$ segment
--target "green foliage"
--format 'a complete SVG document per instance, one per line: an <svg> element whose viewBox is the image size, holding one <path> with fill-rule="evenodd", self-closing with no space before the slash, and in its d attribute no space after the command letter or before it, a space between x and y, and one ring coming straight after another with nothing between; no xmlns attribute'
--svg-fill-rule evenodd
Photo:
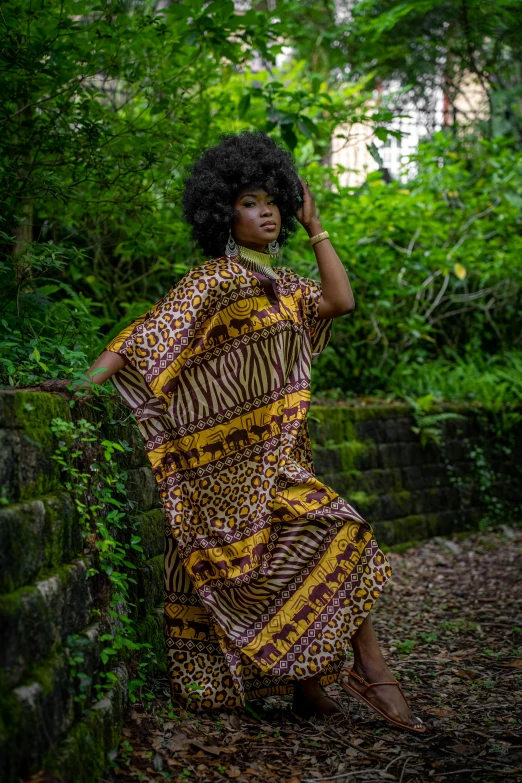
<svg viewBox="0 0 522 783"><path fill-rule="evenodd" d="M0 159L1 200L5 248L1 282L5 298L2 310L12 336L2 356L6 379L15 386L55 374L64 376L93 357L99 347L99 329L124 313L130 321L136 312L135 287L139 283L140 312L162 295L173 279L191 267L190 247L177 210L182 168L208 140L208 117L212 111L208 90L222 79L221 63L240 68L253 43L264 52L270 39L266 16L254 10L240 17L234 13L233 3L173 3L161 13L154 13L155 3L103 2L95 7L82 0L48 1L33 7L20 0L3 8ZM56 345L62 346L62 355L54 358ZM38 344L40 365L32 352ZM31 243L33 232L40 243Z"/></svg>
<svg viewBox="0 0 522 783"><path fill-rule="evenodd" d="M96 357L105 343L102 333L118 331L160 298L199 259L180 216L180 197L189 164L224 131L261 127L295 150L302 165L327 155L332 130L341 122L374 121L381 125L392 120L391 112L371 108L363 84L356 85L307 69L305 56L317 39L309 23L300 35L303 56L278 69L274 64L285 40L294 33L298 3L286 3L288 11L279 18L255 9L236 14L232 0L217 2L175 2L158 12L152 0L137 3L103 2L94 7L84 0L48 0L35 6L16 0L3 8L0 133L1 224L0 317L9 337L0 351L1 382L16 386L36 383L48 377L76 378ZM267 67L261 72L254 63L260 55Z"/></svg>
<svg viewBox="0 0 522 783"><path fill-rule="evenodd" d="M521 249L520 208L522 201L522 156L508 139L499 138L492 141L455 137L441 132L430 142L423 143L411 162L417 169L408 182L385 183L378 173L369 175L364 186L355 191L339 186L333 190L327 187L331 174L318 165L310 165L313 187L333 243L349 272L356 303L356 312L335 322L333 342L317 360L316 391L337 388L353 394L388 392L394 372L413 383L426 363L455 357L501 355L520 346L522 269L519 262ZM287 260L303 274L315 274L312 250L302 251L302 237L294 238Z"/></svg>
<svg viewBox="0 0 522 783"><path fill-rule="evenodd" d="M430 393L418 398L405 397L411 406L415 424L411 430L419 436L423 447L432 442L438 446L451 485L458 490L460 506L457 516L478 502L484 511L479 523L479 529L486 530L521 514L520 504L516 498L521 476L519 462L509 462L516 446L522 415L520 398L507 400L500 395L496 400L477 401L476 407L469 407L469 415L476 419L478 438L462 437L462 428L457 428L470 460L472 482L477 491L471 491L470 476L464 476L448 457L445 427L447 421L460 419L463 423L468 416L452 412L433 410L434 396Z"/></svg>
<svg viewBox="0 0 522 783"><path fill-rule="evenodd" d="M489 410L497 410L500 416L507 415L510 408L522 400L522 356L520 352L509 351L502 355L494 354L488 355L478 352L474 354L469 351L462 357L451 351L446 351L447 357L443 357L411 367L405 364L398 364L391 375L389 385L393 393L398 396L408 395L418 397L432 393L435 400L463 400L483 405Z"/></svg>
<svg viewBox="0 0 522 783"><path fill-rule="evenodd" d="M70 422L55 417L50 428L60 439L53 457L63 471L62 485L72 494L77 509L85 543L94 555L93 565L87 570L87 577L98 579L98 594L108 593L107 610L110 630L100 636L101 647L100 658L104 666L115 660L139 654L141 659L134 665L134 675L128 683L130 701L136 701L135 691L144 685L148 665L151 661L151 644L134 642L135 632L132 617L133 601L133 585L137 584L132 574L137 567L131 558L133 552L144 558L143 549L129 519L131 509L127 500L125 488L128 473L119 466L115 456L131 449L127 444L99 438L98 430L102 422L96 425L83 418ZM82 647L87 643L77 635L68 638L72 671L79 682L76 700L84 703L93 683L82 671L83 656ZM106 690L112 687L116 678L112 671L102 670L100 674L101 682L92 686L100 699Z"/></svg>
<svg viewBox="0 0 522 783"><path fill-rule="evenodd" d="M314 0L280 0L274 14L257 8L237 13L231 0L171 3L159 12L153 0L102 2L94 7L85 0L47 0L36 5L16 0L3 6L0 128L0 319L5 335L0 347L0 383L13 386L35 385L52 376L77 382L110 338L159 299L187 270L202 260L192 246L179 209L184 177L191 162L223 132L261 127L293 150L301 173L309 179L326 228L348 271L356 299L356 312L336 321L331 343L314 364L314 391L342 400L349 395L494 396L493 382L504 367L511 378L499 378L505 399L511 399L512 361L520 367L522 155L518 138L519 98L519 8L512 3L496 3L486 12L473 1L464 6L432 0L415 3L362 0L345 19ZM393 112L370 92L377 80L397 79L420 97L441 74L453 101L467 71L486 80L495 123L473 135L441 131L421 145L401 181L387 183L374 171L359 189L340 186L339 171L327 166L332 135L347 135L357 122L373 128L380 141L392 133ZM286 250L281 262L308 276L319 277L313 252L301 230ZM489 380L475 384L465 378L467 366L474 379L485 366ZM293 56L277 60L287 46Z"/></svg>
<svg viewBox="0 0 522 783"><path fill-rule="evenodd" d="M423 397L415 399L407 396L406 399L411 405L416 426L412 427L412 431L420 436L422 447L431 442L440 444L443 434L443 426L446 421L466 418L462 415L451 412L432 412L433 402L433 394L428 394Z"/></svg>
<svg viewBox="0 0 522 783"><path fill-rule="evenodd" d="M397 650L401 653L408 655L412 652L415 646L415 642L409 638L405 640L395 642L395 646Z"/></svg>
<svg viewBox="0 0 522 783"><path fill-rule="evenodd" d="M352 6L351 15L342 44L345 58L354 73L362 75L372 71L380 81L392 81L404 89L402 95L397 95L398 105L405 100L429 111L433 109L436 87L444 90L447 114L457 113L457 120L466 125L477 120L465 92L471 81L483 95L488 118L482 125L488 136L513 132L522 143L522 84L520 76L520 62L522 55L522 6L515 0L491 0L487 3L477 0L464 0L458 3L451 0L361 0Z"/></svg>

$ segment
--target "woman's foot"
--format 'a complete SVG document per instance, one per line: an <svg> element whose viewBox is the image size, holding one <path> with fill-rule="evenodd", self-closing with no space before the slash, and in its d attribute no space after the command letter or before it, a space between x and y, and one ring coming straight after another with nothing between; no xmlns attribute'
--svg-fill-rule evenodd
<svg viewBox="0 0 522 783"><path fill-rule="evenodd" d="M359 693L364 694L365 698L387 715L393 720L398 721L414 729L422 729L424 725L421 719L414 716L408 704L399 687L395 685L374 685L369 689L352 675L346 675L346 680L351 688ZM378 656L376 660L354 661L353 670L368 683L385 682L392 682L396 680L382 656Z"/></svg>
<svg viewBox="0 0 522 783"><path fill-rule="evenodd" d="M352 637L351 642L354 653L354 660L353 671L370 684L384 681L391 683L397 682L386 663L379 646L373 627L371 616L368 614ZM397 721L414 731L418 733L427 729L422 721L414 716L406 700L399 687L394 684L376 685L369 688L354 677L346 676L345 682L355 692L360 694L392 721Z"/></svg>
<svg viewBox="0 0 522 783"><path fill-rule="evenodd" d="M294 685L293 704L293 711L300 717L305 719L318 716L329 717L343 713L339 705L334 699L330 698L319 683L316 676L314 677L296 681Z"/></svg>

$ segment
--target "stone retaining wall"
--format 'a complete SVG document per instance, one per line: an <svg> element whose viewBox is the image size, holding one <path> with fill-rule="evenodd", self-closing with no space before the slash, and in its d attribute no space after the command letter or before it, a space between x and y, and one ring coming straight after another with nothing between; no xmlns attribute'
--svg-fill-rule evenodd
<svg viewBox="0 0 522 783"><path fill-rule="evenodd" d="M14 783L21 777L44 768L66 783L94 783L106 768L107 753L118 745L127 697L127 667L121 662L113 663L114 687L97 702L94 690L100 671L101 635L109 629L105 600L95 579L85 577L91 556L84 546L73 497L64 490L58 465L50 458L58 443L49 426L52 418L88 417L101 422L104 437L129 441L133 451L121 457L128 474L127 490L146 559L137 561L135 626L138 640L151 642L162 667L165 655L162 612L164 524L156 486L137 429L129 425L129 412L114 398L86 414L85 406L71 408L61 396L42 393L4 390L0 392L0 479L2 490L0 509L0 684L1 702L0 732L1 780ZM389 545L476 526L484 512L482 496L478 489L469 446L482 438L477 419L468 410L458 409L467 418L444 424L444 449L432 444L422 447L407 405L362 407L311 407L309 421L316 470L321 479L345 497L373 526L380 543ZM77 701L78 681L70 665L78 648L83 653L82 672L92 680L83 705ZM513 515L518 513L520 498L516 476L506 466L504 494L509 499ZM509 464L519 465L521 438Z"/></svg>
<svg viewBox="0 0 522 783"><path fill-rule="evenodd" d="M162 618L164 523L156 486L138 431L129 426L129 412L115 400L100 411L86 411L86 406L70 408L68 402L54 394L1 390L0 395L0 484L3 493L0 508L0 683L0 781L15 783L23 776L43 768L67 783L89 783L96 781L107 766L107 753L118 746L127 699L127 668L121 661L113 664L114 686L97 701L93 687L100 682L102 635L110 631L106 596L100 595L100 584L86 576L91 557L84 545L73 496L63 489L58 464L50 458L58 443L49 426L55 416L70 421L72 416L103 420L102 435L110 439L130 441L134 449L122 458L128 471L127 494L132 501L146 560L136 559L135 623L138 641L151 641L160 664L164 665L165 650ZM83 690L86 696L84 705L74 699L80 694L78 677L74 677L72 661L79 650L84 659L78 668L84 676L92 679L92 687Z"/></svg>
<svg viewBox="0 0 522 783"><path fill-rule="evenodd" d="M430 440L423 446L419 434L414 432L415 422L410 406L400 404L375 405L354 407L342 406L332 407L310 406L309 427L317 475L353 505L360 514L371 523L377 538L384 547L475 528L488 512L487 500L496 493L506 505L506 511L514 520L520 513L522 487L520 467L522 452L522 428L521 423L501 443L490 416L471 406L446 404L438 407L433 413L457 413L459 417L437 423L443 434L440 445ZM490 459L492 468L500 480L480 465L479 449Z"/></svg>

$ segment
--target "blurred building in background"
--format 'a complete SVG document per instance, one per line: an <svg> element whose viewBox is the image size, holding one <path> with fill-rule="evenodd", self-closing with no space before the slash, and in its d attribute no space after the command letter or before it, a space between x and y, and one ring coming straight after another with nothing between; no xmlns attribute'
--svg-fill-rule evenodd
<svg viewBox="0 0 522 783"><path fill-rule="evenodd" d="M422 109L409 100L396 83L381 84L375 92L375 103L381 102L394 107L397 115L394 121L387 126L390 130L401 132L399 137L390 134L385 141L377 138L371 125L358 124L339 126L332 137L330 154L324 159L329 165L343 167L339 179L342 186L359 187L365 180L368 173L380 169L386 178L406 180L414 171L414 164L408 162L409 157L416 152L420 141L445 126L458 124L462 129L488 116L488 100L485 92L474 76L464 75L459 84L459 90L450 104L443 87L442 64L441 59L441 85L425 97ZM262 7L269 13L277 14L277 0L234 0L236 11L241 13L253 7ZM360 0L335 0L336 16L339 22L350 18L352 6ZM255 54L250 63L251 72L266 71L267 64L260 54ZM282 52L276 56L276 68L281 67L292 55L292 46L284 46ZM339 74L346 78L349 73Z"/></svg>
<svg viewBox="0 0 522 783"><path fill-rule="evenodd" d="M467 77L461 83L461 91L450 107L442 88L437 89L430 102L431 111L428 115L425 110L419 111L414 104L402 101L399 116L388 126L392 130L401 132L400 139L390 134L384 142L375 136L372 127L363 125L340 126L333 135L330 165L338 165L346 169L340 176L341 185L355 188L363 183L368 172L382 169L386 177L405 180L413 171L412 164L408 163L408 157L416 152L420 141L445 126L457 124L463 128L487 117L487 95L475 78ZM398 87L392 83L380 89L376 100L393 96Z"/></svg>

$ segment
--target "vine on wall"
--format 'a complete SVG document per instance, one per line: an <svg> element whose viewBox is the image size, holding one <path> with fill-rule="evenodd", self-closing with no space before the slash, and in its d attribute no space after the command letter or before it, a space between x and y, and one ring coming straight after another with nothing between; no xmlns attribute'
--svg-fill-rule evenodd
<svg viewBox="0 0 522 783"><path fill-rule="evenodd" d="M519 462L511 460L515 446L516 434L522 421L518 403L502 403L485 409L477 408L476 413L483 442L472 444L469 439L465 439L473 462L475 480L478 485L481 501L486 511L479 524L479 529L485 531L491 527L511 521L514 514L520 518L522 511L520 503L513 508L513 504L509 502L509 490L513 484L519 484L521 479ZM510 465L510 470L499 470L499 464Z"/></svg>
<svg viewBox="0 0 522 783"><path fill-rule="evenodd" d="M519 410L519 403L499 400L497 404L492 403L485 407L475 406L473 413L477 420L480 441L473 441L468 437L463 437L463 430L457 430L467 448L472 467L471 480L478 493L478 502L484 511L479 522L479 529L485 531L494 526L513 520L513 516L520 516L522 512L520 504L513 509L513 503L499 497L499 488L506 489L521 478L519 465L512 465L514 475L507 471L500 472L498 465L506 465L515 447L517 429L522 422L522 414ZM468 416L451 412L433 412L434 399L432 394L417 398L405 397L411 406L415 425L411 430L419 435L423 447L431 442L437 445L441 452L450 483L459 490L460 513L465 513L472 504L472 485L463 476L459 475L449 456L444 436L444 427L447 421L458 419L465 420Z"/></svg>
<svg viewBox="0 0 522 783"><path fill-rule="evenodd" d="M82 667L85 661L84 648L89 641L77 634L68 637L71 669L78 682L78 694L74 698L84 706L91 688L99 700L118 678L107 666L111 662L123 659L133 673L128 682L129 700L135 703L138 691L145 685L147 673L151 665L156 663L151 644L135 642L133 587L136 583L134 576L136 565L131 558L132 554L143 561L145 557L125 489L128 474L118 463L116 456L132 449L125 442L109 440L100 436L101 421L95 424L83 418L72 422L59 418L54 418L50 428L58 437L58 445L52 457L60 466L63 474L62 483L73 497L79 517L82 535L90 557L87 575L94 580L94 590L99 606L92 612L104 619L107 629L99 638L102 645L100 656L105 668L99 674L99 682L93 683Z"/></svg>

